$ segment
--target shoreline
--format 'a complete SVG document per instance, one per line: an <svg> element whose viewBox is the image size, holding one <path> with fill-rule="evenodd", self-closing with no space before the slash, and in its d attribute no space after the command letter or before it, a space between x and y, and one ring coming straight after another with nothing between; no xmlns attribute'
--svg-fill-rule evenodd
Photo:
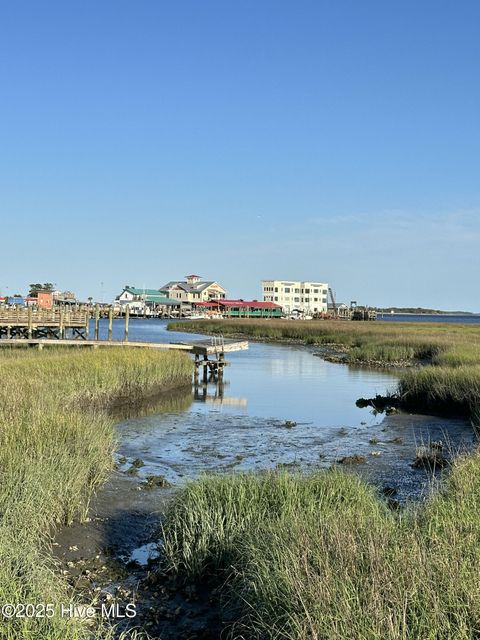
<svg viewBox="0 0 480 640"><path fill-rule="evenodd" d="M403 370L399 385L402 408L416 412L435 413L442 415L450 409L459 415L470 415L476 419L476 407L480 407L480 382L478 378L480 363L480 328L474 325L404 324L400 328L388 324L362 323L341 323L333 321L316 321L291 323L287 321L247 320L214 321L208 320L185 323L170 323L167 329L191 332L205 332L210 335L234 336L256 341L297 344L328 351L322 357L329 361L364 367Z"/></svg>

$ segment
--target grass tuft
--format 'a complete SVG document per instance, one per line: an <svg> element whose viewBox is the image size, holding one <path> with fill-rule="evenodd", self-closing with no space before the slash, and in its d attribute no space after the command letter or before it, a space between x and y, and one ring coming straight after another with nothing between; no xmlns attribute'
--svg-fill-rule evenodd
<svg viewBox="0 0 480 640"><path fill-rule="evenodd" d="M231 637L271 640L354 639L398 640L424 638L474 640L480 624L480 601L478 541L480 537L480 454L456 461L446 486L423 505L395 514L358 477L335 470L304 477L277 473L207 477L189 485L177 495L167 515L163 530L167 567L186 579L217 581L224 594L224 614L229 623Z"/></svg>

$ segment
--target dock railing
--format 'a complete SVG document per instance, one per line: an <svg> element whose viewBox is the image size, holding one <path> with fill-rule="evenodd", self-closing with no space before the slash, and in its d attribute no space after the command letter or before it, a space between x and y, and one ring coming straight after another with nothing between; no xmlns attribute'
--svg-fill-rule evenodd
<svg viewBox="0 0 480 640"><path fill-rule="evenodd" d="M212 336L211 341L212 347L214 347L214 350L215 354L225 353L225 340L223 335L219 335L221 336Z"/></svg>

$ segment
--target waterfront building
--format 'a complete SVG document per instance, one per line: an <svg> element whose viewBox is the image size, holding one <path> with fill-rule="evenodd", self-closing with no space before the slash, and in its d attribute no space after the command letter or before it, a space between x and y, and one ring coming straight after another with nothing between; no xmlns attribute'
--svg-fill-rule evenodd
<svg viewBox="0 0 480 640"><path fill-rule="evenodd" d="M204 301L225 299L226 295L226 290L216 281L203 281L200 276L194 275L190 275L183 281L171 281L160 288L160 292L173 299L175 299L183 303L195 303Z"/></svg>
<svg viewBox="0 0 480 640"><path fill-rule="evenodd" d="M328 315L336 317L340 319L351 319L352 312L349 306L345 303L328 303Z"/></svg>
<svg viewBox="0 0 480 640"><path fill-rule="evenodd" d="M242 300L230 300L221 299L205 302L200 302L193 305L196 311L212 317L237 318L279 318L283 317L282 307L276 303L254 300L250 301Z"/></svg>
<svg viewBox="0 0 480 640"><path fill-rule="evenodd" d="M122 292L115 300L121 310L128 306L131 313L136 314L141 314L145 313L148 315L154 312L159 312L163 313L174 310L179 311L180 307L180 301L170 298L156 289L138 288L129 286L125 286Z"/></svg>
<svg viewBox="0 0 480 640"><path fill-rule="evenodd" d="M328 284L317 281L298 281L262 280L262 294L264 302L272 302L280 305L286 315L302 315L300 316L327 314L328 288Z"/></svg>

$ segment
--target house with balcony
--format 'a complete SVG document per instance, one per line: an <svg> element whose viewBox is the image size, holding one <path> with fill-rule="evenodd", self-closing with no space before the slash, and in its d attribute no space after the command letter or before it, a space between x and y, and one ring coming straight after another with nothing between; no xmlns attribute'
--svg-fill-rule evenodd
<svg viewBox="0 0 480 640"><path fill-rule="evenodd" d="M262 283L262 290L263 300L269 302L273 302L281 306L285 314L289 315L310 316L316 316L327 313L328 295L328 284L317 281L294 281L264 280Z"/></svg>
<svg viewBox="0 0 480 640"><path fill-rule="evenodd" d="M217 281L212 281L202 280L200 276L196 275L189 275L182 281L171 281L165 284L159 291L166 296L172 299L177 300L181 303L194 304L194 303L225 299L226 295L226 291Z"/></svg>

